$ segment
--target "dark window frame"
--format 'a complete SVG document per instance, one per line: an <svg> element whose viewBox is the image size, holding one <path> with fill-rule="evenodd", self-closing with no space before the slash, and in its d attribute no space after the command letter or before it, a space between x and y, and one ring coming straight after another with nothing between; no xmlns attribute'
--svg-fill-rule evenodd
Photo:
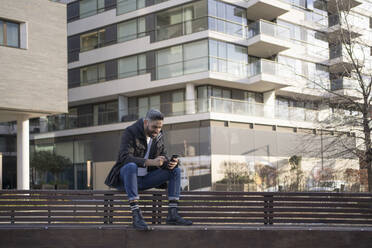
<svg viewBox="0 0 372 248"><path fill-rule="evenodd" d="M1 22L2 20L3 30L3 44L0 44L0 46L2 46L14 48L21 48L20 45L20 25L21 23L5 19L0 19ZM12 46L7 44L7 23L9 23L16 24L18 27L18 42L17 46Z"/></svg>

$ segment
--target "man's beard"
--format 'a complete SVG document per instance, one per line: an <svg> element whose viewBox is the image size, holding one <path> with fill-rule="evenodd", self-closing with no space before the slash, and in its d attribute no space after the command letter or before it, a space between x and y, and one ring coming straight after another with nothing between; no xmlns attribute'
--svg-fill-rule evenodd
<svg viewBox="0 0 372 248"><path fill-rule="evenodd" d="M153 138L155 138L157 136L156 133L152 133L148 128L147 126L145 129L146 136Z"/></svg>

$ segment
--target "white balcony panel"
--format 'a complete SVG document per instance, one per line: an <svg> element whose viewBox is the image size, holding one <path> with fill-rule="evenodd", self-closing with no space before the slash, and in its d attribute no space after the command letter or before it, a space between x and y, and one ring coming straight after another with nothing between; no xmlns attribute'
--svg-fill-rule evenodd
<svg viewBox="0 0 372 248"><path fill-rule="evenodd" d="M254 20L263 19L268 20L272 20L283 14L284 14L290 11L291 6L287 3L279 0L246 0L247 2L246 9L247 7L247 15L249 19Z"/></svg>

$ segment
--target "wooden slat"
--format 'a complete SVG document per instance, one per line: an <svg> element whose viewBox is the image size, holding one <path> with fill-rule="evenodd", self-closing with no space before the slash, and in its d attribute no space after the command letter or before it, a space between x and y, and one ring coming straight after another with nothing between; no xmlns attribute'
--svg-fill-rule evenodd
<svg viewBox="0 0 372 248"><path fill-rule="evenodd" d="M210 224L214 223L221 224L251 224L255 223L266 224L280 223L289 224L305 223L320 224L331 224L342 225L347 224L372 225L372 193L341 193L297 192L293 193L279 192L183 192L180 203L180 213L186 218L192 219L196 223ZM0 190L0 223L31 223L44 222L49 224L64 223L81 223L89 225L97 223L107 224L131 222L131 214L126 196L123 192L115 191L67 190L63 191L45 190L26 191L10 190ZM167 215L167 197L165 191L146 191L141 193L141 200L140 205L146 220L152 223L164 222Z"/></svg>

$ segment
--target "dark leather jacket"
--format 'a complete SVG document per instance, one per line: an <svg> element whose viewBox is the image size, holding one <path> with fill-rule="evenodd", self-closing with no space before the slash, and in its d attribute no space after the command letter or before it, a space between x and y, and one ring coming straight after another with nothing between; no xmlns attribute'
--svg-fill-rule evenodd
<svg viewBox="0 0 372 248"><path fill-rule="evenodd" d="M138 167L145 167L145 163L146 159L144 159L147 149L147 143L146 136L144 132L144 122L142 118L130 126L126 128L122 136L120 148L118 158L116 162L110 171L105 181L105 184L110 187L116 187L120 186L120 181L119 177L120 173L120 168L126 164L133 162L137 164ZM159 156L164 156L168 159L166 155L166 150L164 145L163 132L161 131L159 135L155 138L154 138L151 146L149 155L149 159L153 159ZM156 167L152 166L148 167L148 171L159 169ZM163 166L166 167L167 161Z"/></svg>

